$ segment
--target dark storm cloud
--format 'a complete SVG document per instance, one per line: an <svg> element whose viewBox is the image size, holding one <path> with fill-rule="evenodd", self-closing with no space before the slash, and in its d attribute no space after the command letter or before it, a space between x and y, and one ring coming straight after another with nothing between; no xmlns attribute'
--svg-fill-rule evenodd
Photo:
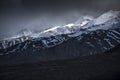
<svg viewBox="0 0 120 80"><path fill-rule="evenodd" d="M63 25L68 23L73 22L78 19L81 15L91 15L96 17L97 16L107 11L112 10L120 10L120 0L0 0L0 39L4 37L11 36L15 34L22 29L28 28L29 29L36 29L41 31L47 28L58 25Z"/></svg>
<svg viewBox="0 0 120 80"><path fill-rule="evenodd" d="M56 9L54 10L63 9L73 9L71 8L76 9L80 9L85 7L86 8L97 9L101 10L114 9L120 9L120 0L1 0L0 2L2 7L11 7L22 6L30 8L34 8L45 9L52 9L50 10L54 9L52 10Z"/></svg>

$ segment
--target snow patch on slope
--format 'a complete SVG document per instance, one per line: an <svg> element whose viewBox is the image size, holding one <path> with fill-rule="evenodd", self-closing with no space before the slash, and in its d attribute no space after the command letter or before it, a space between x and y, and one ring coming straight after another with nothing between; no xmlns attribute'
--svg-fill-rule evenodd
<svg viewBox="0 0 120 80"><path fill-rule="evenodd" d="M118 16L120 13L120 11L112 11L112 10L102 15L96 19L94 21L94 25L99 25L104 23L116 17L118 17Z"/></svg>

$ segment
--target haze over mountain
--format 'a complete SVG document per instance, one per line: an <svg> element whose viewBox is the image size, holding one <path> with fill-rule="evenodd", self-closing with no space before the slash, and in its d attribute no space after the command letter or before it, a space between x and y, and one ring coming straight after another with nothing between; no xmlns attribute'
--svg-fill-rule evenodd
<svg viewBox="0 0 120 80"><path fill-rule="evenodd" d="M92 1L86 0L49 0L0 0L0 40L5 38L10 37L14 35L19 31L23 29L29 28L29 29L42 31L48 28L50 28L54 26L62 26L68 24L72 22L75 22L81 16L90 15L96 18L97 17L103 13L108 11L111 10L120 10L119 5L120 5L120 1L118 0L90 0Z"/></svg>

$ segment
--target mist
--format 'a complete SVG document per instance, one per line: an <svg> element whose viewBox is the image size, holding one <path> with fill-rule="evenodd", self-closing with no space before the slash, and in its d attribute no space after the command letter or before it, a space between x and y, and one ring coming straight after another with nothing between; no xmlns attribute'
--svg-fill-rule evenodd
<svg viewBox="0 0 120 80"><path fill-rule="evenodd" d="M34 30L42 31L49 28L56 26L60 26L74 22L78 20L81 16L86 15L90 15L94 17L97 17L103 13L108 11L111 10L120 10L120 5L119 7L120 0L83 0L1 0L0 3L0 40L6 38L6 37L10 37L16 35L16 33L23 29L27 29Z"/></svg>

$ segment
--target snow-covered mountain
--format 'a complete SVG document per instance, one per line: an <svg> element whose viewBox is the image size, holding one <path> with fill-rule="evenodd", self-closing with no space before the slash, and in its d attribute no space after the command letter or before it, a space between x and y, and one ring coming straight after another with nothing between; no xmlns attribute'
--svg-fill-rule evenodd
<svg viewBox="0 0 120 80"><path fill-rule="evenodd" d="M20 56L22 55L22 60L26 56L27 58L32 59L34 60L35 58L38 60L45 60L66 58L82 56L95 54L100 53L102 53L111 49L120 44L120 11L110 11L108 12L103 14L97 18L93 19L93 18L87 16L87 17L84 16L83 18L73 23L63 26L59 26L51 28L42 32L36 33L34 33L34 34L30 32L30 34L28 35L21 36L17 38L8 39L6 40L2 40L0 43L0 55L7 56L7 55L12 56L16 56L16 59L21 58ZM27 56L25 55L29 55L30 56Z"/></svg>
<svg viewBox="0 0 120 80"><path fill-rule="evenodd" d="M119 24L120 20L119 17L120 19L120 11L111 11L113 10L110 11L106 13L105 13L92 21L86 25L85 25L90 31L93 30L103 29L106 30L112 28L113 28L117 27L115 25ZM114 26L115 27L113 27L113 26ZM94 28L93 29L93 27L94 27Z"/></svg>
<svg viewBox="0 0 120 80"><path fill-rule="evenodd" d="M86 24L90 21L94 19L88 16L83 16L79 18L79 20L73 23L62 26L57 26L46 30L41 32L29 30L28 29L24 29L18 32L17 35L14 36L1 41L0 44L1 42L1 47L0 47L2 50L10 47L24 42L24 41L38 39L38 38L43 39L41 38L46 37L50 38L51 36L55 36L57 37L56 35L67 34L73 33L80 29L80 28ZM52 40L51 38L50 41L48 38L48 41L44 40L41 41L48 47L47 44L49 44L51 41L52 43ZM60 37L60 39L58 38L55 40L53 40L54 41L60 42L58 41L57 40L58 40L62 40L61 39Z"/></svg>

